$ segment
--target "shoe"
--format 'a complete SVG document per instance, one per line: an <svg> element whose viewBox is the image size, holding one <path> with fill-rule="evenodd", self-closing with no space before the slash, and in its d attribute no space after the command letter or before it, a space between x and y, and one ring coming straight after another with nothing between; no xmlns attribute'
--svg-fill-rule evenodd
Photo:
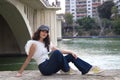
<svg viewBox="0 0 120 80"><path fill-rule="evenodd" d="M102 70L98 67L97 66L93 66L87 74L97 74L103 72L103 70Z"/></svg>

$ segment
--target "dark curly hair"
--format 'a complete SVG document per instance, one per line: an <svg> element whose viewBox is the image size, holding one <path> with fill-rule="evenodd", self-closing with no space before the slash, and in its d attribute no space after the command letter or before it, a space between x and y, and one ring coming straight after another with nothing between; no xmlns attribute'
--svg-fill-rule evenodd
<svg viewBox="0 0 120 80"><path fill-rule="evenodd" d="M40 38L40 32L43 31L38 28L37 30L33 35L32 40L34 40L38 41ZM47 47L47 49L49 53L49 49L50 41L49 34L48 34L46 38L43 40L45 44L46 49ZM50 33L48 31L46 32Z"/></svg>

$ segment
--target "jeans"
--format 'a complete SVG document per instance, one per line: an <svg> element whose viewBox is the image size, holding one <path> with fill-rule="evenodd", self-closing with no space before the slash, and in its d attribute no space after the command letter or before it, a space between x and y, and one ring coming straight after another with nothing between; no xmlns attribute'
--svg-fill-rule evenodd
<svg viewBox="0 0 120 80"><path fill-rule="evenodd" d="M92 67L93 66L79 58L75 59L71 54L69 54L65 56L63 56L63 55L59 50L55 50L50 57L50 59L45 61L38 66L38 67L40 71L43 75L51 75L59 71L60 70L65 71L63 72L68 72L70 69L69 62L72 62L79 70L79 72L80 70L83 75L87 73Z"/></svg>

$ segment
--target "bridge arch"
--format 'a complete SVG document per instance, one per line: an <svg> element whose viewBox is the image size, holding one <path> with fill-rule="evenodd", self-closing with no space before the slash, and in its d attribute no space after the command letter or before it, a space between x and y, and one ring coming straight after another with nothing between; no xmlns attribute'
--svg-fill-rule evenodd
<svg viewBox="0 0 120 80"><path fill-rule="evenodd" d="M20 12L18 8L11 3L6 0L2 0L1 2L0 0L0 32L1 30L0 35L0 54L5 54L14 53L12 54L20 53L24 53L24 46L27 40L31 38L31 34L32 32L30 28L30 27L25 20L25 19L21 13ZM4 31L8 31L8 33L6 32Z"/></svg>

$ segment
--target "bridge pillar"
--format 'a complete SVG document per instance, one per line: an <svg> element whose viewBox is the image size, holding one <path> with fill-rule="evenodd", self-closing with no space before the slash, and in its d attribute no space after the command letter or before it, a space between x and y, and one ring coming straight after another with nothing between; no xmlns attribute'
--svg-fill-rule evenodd
<svg viewBox="0 0 120 80"><path fill-rule="evenodd" d="M56 10L52 10L48 9L49 10L38 10L36 23L38 27L41 25L48 25L50 29L50 38L53 44L56 45L57 45L57 33L56 20L57 20L56 17Z"/></svg>
<svg viewBox="0 0 120 80"><path fill-rule="evenodd" d="M63 20L58 18L57 19L57 40L62 40L62 27L61 23L63 23L61 21Z"/></svg>

